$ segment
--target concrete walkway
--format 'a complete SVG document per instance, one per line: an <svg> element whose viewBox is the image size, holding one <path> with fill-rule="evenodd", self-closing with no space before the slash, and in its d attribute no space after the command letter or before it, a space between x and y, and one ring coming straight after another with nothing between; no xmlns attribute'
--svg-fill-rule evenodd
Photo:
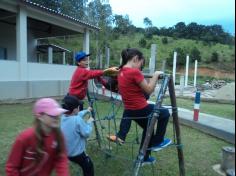
<svg viewBox="0 0 236 176"><path fill-rule="evenodd" d="M178 114L180 122L180 123L197 129L211 135L222 139L230 143L235 144L235 121L233 120L228 119L216 116L203 113L200 113L199 116L199 120L197 121L193 121L193 111L181 108L178 108Z"/></svg>

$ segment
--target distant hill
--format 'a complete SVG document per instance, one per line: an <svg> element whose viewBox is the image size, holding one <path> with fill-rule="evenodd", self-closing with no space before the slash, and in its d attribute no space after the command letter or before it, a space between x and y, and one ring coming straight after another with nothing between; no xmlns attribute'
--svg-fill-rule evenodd
<svg viewBox="0 0 236 176"><path fill-rule="evenodd" d="M144 54L147 59L146 68L148 68L148 64L151 53L151 44L157 44L157 62L156 60L157 69L161 69L162 64L162 60L167 60L167 68L172 69L171 65L173 58L173 51L179 51L178 56L178 60L181 60L177 68L180 70L185 67L185 59L187 54L190 55L190 60L194 60L193 55L200 61L198 66L205 68L209 68L209 70L217 71L235 74L235 45L230 45L215 43L207 43L203 41L192 40L188 39L180 39L169 37L153 35L153 38L146 38L143 34L139 33L135 33L131 35L121 35L116 39L111 40L107 41L107 44L110 48L110 59L111 57L110 65L114 65L118 66L120 62L120 54L122 49L131 47L140 49ZM54 43L74 51L82 50L82 36L75 36L70 38L64 39L52 39L46 42ZM98 57L98 48L96 44L95 36L91 35L90 49L92 54L91 59L91 63L94 68L95 65L95 58ZM105 48L101 51L103 59L103 63L105 63ZM190 65L190 69L193 68L194 64L193 61Z"/></svg>

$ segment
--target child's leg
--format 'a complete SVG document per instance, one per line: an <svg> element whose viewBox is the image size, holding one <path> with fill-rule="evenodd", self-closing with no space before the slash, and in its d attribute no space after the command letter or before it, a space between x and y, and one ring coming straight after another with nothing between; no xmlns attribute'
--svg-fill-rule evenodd
<svg viewBox="0 0 236 176"><path fill-rule="evenodd" d="M130 129L132 121L131 119L128 119L128 117L125 113L124 111L123 116L120 123L120 129L118 133L117 132L117 137L118 137L124 141L125 141L127 135Z"/></svg>
<svg viewBox="0 0 236 176"><path fill-rule="evenodd" d="M69 160L75 163L79 164L83 171L83 175L86 176L94 176L94 168L93 163L89 156L84 152L83 153L77 156L73 157L69 157Z"/></svg>
<svg viewBox="0 0 236 176"><path fill-rule="evenodd" d="M160 114L157 125L156 134L152 141L152 145L157 145L161 143L162 142L163 142L166 131L166 130L168 123L170 115L168 109L161 107L160 112Z"/></svg>

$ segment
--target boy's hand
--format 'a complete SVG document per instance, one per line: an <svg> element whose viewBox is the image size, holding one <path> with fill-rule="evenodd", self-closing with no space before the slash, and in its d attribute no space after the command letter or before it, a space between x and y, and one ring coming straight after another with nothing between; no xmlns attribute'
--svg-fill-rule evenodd
<svg viewBox="0 0 236 176"><path fill-rule="evenodd" d="M94 121L94 117L93 119L90 115L90 117L87 121L87 123L92 123Z"/></svg>
<svg viewBox="0 0 236 176"><path fill-rule="evenodd" d="M93 107L88 107L87 110L91 113L93 109L91 108Z"/></svg>
<svg viewBox="0 0 236 176"><path fill-rule="evenodd" d="M117 67L112 67L105 69L103 74L106 76L116 76L119 72L119 68Z"/></svg>

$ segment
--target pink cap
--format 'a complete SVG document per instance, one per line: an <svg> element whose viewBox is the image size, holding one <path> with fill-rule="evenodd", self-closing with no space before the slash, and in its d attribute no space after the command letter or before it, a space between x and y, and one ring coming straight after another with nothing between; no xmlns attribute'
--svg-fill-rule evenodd
<svg viewBox="0 0 236 176"><path fill-rule="evenodd" d="M58 116L67 111L67 110L64 109L60 107L60 106L54 99L50 98L44 98L37 100L34 106L34 107L33 111L36 116L38 116L42 113L44 113L51 116Z"/></svg>

